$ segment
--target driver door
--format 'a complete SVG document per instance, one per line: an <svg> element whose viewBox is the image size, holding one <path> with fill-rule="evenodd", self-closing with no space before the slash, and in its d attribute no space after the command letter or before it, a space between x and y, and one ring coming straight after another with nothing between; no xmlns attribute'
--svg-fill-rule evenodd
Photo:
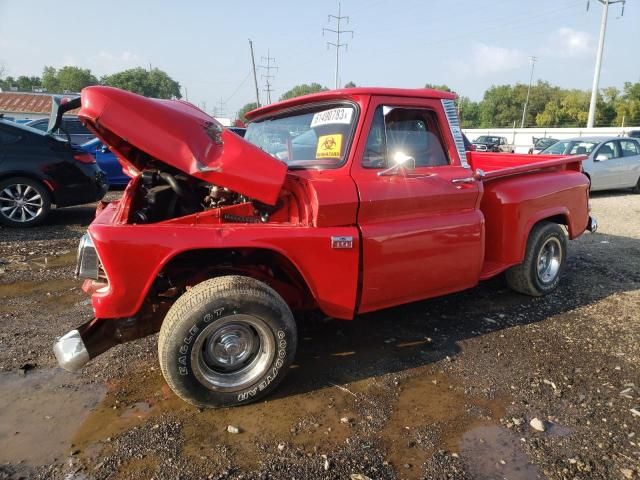
<svg viewBox="0 0 640 480"><path fill-rule="evenodd" d="M358 143L351 172L357 186L360 198L358 222L362 237L362 288L358 311L362 313L469 288L478 282L483 259L484 219L478 207L482 184L472 179L470 170L461 166L450 131L439 100L374 97L364 127L365 133ZM409 158L410 168L389 171L396 153Z"/></svg>

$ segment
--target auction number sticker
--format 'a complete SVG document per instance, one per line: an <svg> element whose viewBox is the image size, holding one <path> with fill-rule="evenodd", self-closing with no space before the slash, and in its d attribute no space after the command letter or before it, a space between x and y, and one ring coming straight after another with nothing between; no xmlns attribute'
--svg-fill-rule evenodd
<svg viewBox="0 0 640 480"><path fill-rule="evenodd" d="M319 126L330 124L350 124L353 116L353 108L334 108L331 109L315 113L310 126L312 128Z"/></svg>
<svg viewBox="0 0 640 480"><path fill-rule="evenodd" d="M316 158L340 158L341 154L342 134L332 134L330 135L323 135L318 138L317 149L316 154Z"/></svg>

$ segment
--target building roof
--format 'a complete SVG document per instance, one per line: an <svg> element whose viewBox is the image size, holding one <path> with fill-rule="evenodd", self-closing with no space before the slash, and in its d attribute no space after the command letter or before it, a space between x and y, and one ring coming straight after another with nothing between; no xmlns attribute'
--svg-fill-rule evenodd
<svg viewBox="0 0 640 480"><path fill-rule="evenodd" d="M50 94L27 93L19 92L0 92L0 112L7 113L33 113L49 115L51 113L52 95Z"/></svg>

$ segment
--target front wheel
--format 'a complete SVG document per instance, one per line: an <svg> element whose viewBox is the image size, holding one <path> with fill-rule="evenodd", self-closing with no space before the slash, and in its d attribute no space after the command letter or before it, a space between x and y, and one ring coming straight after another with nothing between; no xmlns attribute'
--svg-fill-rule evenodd
<svg viewBox="0 0 640 480"><path fill-rule="evenodd" d="M639 177L637 182L633 189L632 188L633 193L640 194L640 177Z"/></svg>
<svg viewBox="0 0 640 480"><path fill-rule="evenodd" d="M507 282L512 289L524 294L534 296L541 296L552 292L558 285L566 263L567 240L564 230L557 224L545 220L535 225L528 238L524 260L521 264L514 266L507 270L506 275Z"/></svg>
<svg viewBox="0 0 640 480"><path fill-rule="evenodd" d="M297 344L297 328L291 311L282 298L267 285L252 278L240 276L224 276L205 281L190 289L177 300L168 312L160 331L158 348L161 369L168 384L180 398L198 407L227 407L256 401L271 392L283 378L294 358Z"/></svg>

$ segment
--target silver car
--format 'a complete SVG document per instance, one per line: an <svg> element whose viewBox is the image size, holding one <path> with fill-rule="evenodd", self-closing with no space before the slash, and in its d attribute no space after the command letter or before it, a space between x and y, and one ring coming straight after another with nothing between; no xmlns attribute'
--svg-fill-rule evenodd
<svg viewBox="0 0 640 480"><path fill-rule="evenodd" d="M591 179L591 191L626 188L633 188L635 193L640 193L640 144L638 139L626 137L580 137L559 141L542 151L541 154L580 155L588 155L588 159L583 162L584 173Z"/></svg>

